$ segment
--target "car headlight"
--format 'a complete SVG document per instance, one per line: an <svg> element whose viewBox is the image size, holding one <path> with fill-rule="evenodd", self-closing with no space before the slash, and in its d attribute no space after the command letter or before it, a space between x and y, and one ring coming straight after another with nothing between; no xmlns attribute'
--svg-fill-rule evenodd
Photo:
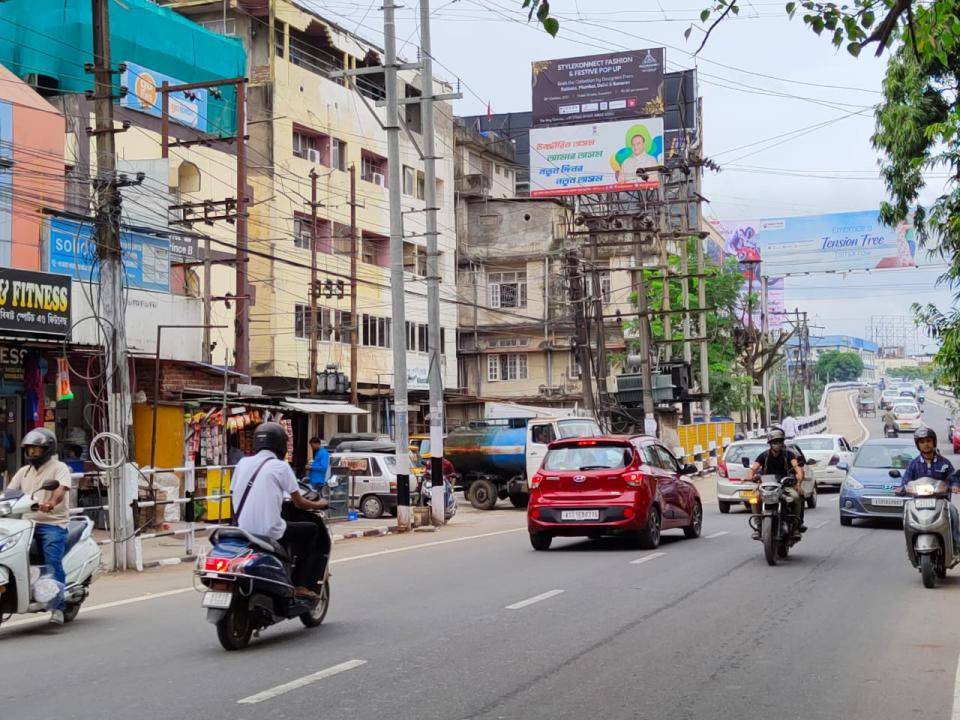
<svg viewBox="0 0 960 720"><path fill-rule="evenodd" d="M0 536L0 552L5 552L12 549L18 545L23 538L27 536L28 532L27 529L19 532L7 535Z"/></svg>
<svg viewBox="0 0 960 720"><path fill-rule="evenodd" d="M852 490L859 490L864 488L863 484L851 475L848 475L843 482L842 488Z"/></svg>

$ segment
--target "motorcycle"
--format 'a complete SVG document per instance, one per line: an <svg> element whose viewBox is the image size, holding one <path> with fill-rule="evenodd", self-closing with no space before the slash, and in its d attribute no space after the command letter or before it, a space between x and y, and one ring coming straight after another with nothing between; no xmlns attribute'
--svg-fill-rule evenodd
<svg viewBox="0 0 960 720"><path fill-rule="evenodd" d="M884 425L884 437L889 438L898 438L899 434L895 426L891 425Z"/></svg>
<svg viewBox="0 0 960 720"><path fill-rule="evenodd" d="M261 630L287 619L299 618L306 628L318 627L324 620L330 605L330 561L328 557L324 574L316 589L319 600L297 597L291 580L295 560L281 544L270 538L251 534L237 527L224 526L213 531L210 536L211 552L198 558L195 574L204 590L201 606L207 610L207 621L216 626L218 639L224 650L231 651L245 648L255 633L258 637ZM314 499L316 492L301 482L301 489L305 496ZM323 530L330 534L324 523Z"/></svg>
<svg viewBox="0 0 960 720"><path fill-rule="evenodd" d="M0 495L0 624L12 614L20 614L49 612L48 606L37 597L40 593L39 578L46 578L42 573L42 557L34 535L35 521L23 519L24 514L39 510L34 497L21 492L8 490ZM63 562L66 579L64 587L64 622L72 622L77 616L81 606L89 594L89 588L99 572L101 552L92 535L95 523L84 515L69 519ZM40 490L55 491L59 485L56 480L47 480Z"/></svg>
<svg viewBox="0 0 960 720"><path fill-rule="evenodd" d="M452 476L444 475L444 485L445 491L444 495L445 503L444 512L445 522L449 522L456 514L458 508L458 504L455 493L455 485ZM432 482L427 476L425 472L421 477L419 486L417 492L417 502L420 506L427 507L431 507L432 493Z"/></svg>
<svg viewBox="0 0 960 720"><path fill-rule="evenodd" d="M945 579L947 571L960 563L960 548L954 547L950 513L950 487L946 481L923 477L908 483L905 490L908 497L904 505L903 525L908 557L912 565L920 571L924 588L935 588L937 578Z"/></svg>
<svg viewBox="0 0 960 720"><path fill-rule="evenodd" d="M753 496L749 500L753 513L748 522L752 530L759 535L759 539L763 545L765 559L769 565L775 566L779 559L787 558L790 548L802 539L795 531L803 522L802 514L798 517L792 513L784 489L795 485L798 481L791 474L779 479L776 475L762 475Z"/></svg>

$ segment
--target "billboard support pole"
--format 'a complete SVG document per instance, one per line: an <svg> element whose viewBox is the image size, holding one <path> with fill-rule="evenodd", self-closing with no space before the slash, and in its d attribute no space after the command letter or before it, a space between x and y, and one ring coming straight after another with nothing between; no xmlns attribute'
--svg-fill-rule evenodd
<svg viewBox="0 0 960 720"><path fill-rule="evenodd" d="M764 427L769 428L771 423L770 412L769 381L766 366L766 351L769 341L769 279L765 274L761 278L761 290L762 334L761 347L763 348L762 357L764 358L761 379L764 407Z"/></svg>

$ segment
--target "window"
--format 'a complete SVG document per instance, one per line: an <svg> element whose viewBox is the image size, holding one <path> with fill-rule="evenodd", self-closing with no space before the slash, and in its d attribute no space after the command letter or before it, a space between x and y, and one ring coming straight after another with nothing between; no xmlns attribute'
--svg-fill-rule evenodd
<svg viewBox="0 0 960 720"><path fill-rule="evenodd" d="M332 311L335 321L333 329L333 341L349 344L351 342L352 330L352 318L349 312L334 310L336 311Z"/></svg>
<svg viewBox="0 0 960 720"><path fill-rule="evenodd" d="M371 233L363 232L361 240L361 260L366 263L386 268L389 267L389 238Z"/></svg>
<svg viewBox="0 0 960 720"><path fill-rule="evenodd" d="M500 338L489 341L489 347L525 347L529 345L529 338Z"/></svg>
<svg viewBox="0 0 960 720"><path fill-rule="evenodd" d="M426 277L427 273L427 258L426 249L416 244L404 242L404 270L420 277Z"/></svg>
<svg viewBox="0 0 960 720"><path fill-rule="evenodd" d="M211 32L231 36L236 36L236 20L231 17L225 20L221 19L201 22L200 25ZM281 23L274 27L278 37L277 42L277 55L283 58L283 27Z"/></svg>
<svg viewBox="0 0 960 720"><path fill-rule="evenodd" d="M422 133L422 122L421 105L417 103L404 104L404 118L406 126L411 132ZM412 85L405 84L405 98L420 98L422 93Z"/></svg>
<svg viewBox="0 0 960 720"><path fill-rule="evenodd" d="M337 138L331 138L331 154L330 167L343 171L347 171L347 143Z"/></svg>
<svg viewBox="0 0 960 720"><path fill-rule="evenodd" d="M555 433L552 425L548 424L541 424L539 425L535 425L531 430L531 439L533 443L542 444L548 444L556 439Z"/></svg>
<svg viewBox="0 0 960 720"><path fill-rule="evenodd" d="M311 326L310 324L311 314L309 305L297 303L295 306L295 337L305 339L309 339Z"/></svg>
<svg viewBox="0 0 960 720"><path fill-rule="evenodd" d="M418 171L416 174L416 197L421 200L425 198L425 176L423 172Z"/></svg>
<svg viewBox="0 0 960 720"><path fill-rule="evenodd" d="M495 174L499 177L502 173L502 166L498 164L495 164Z"/></svg>
<svg viewBox="0 0 960 720"><path fill-rule="evenodd" d="M390 319L386 318L379 318L365 313L362 317L361 328L361 345L371 347L382 347L387 348L391 347L391 341L390 334L392 330L392 324Z"/></svg>
<svg viewBox="0 0 960 720"><path fill-rule="evenodd" d="M411 167L404 165L402 169L403 171L403 187L402 192L406 195L413 195L416 176L416 171Z"/></svg>
<svg viewBox="0 0 960 720"><path fill-rule="evenodd" d="M674 456L664 447L658 445L656 446L652 446L655 450L659 458L659 466L668 471L669 472L678 473L680 472L680 468Z"/></svg>
<svg viewBox="0 0 960 720"><path fill-rule="evenodd" d="M292 139L293 155L321 165L330 166L330 136L318 133L298 125L294 125Z"/></svg>
<svg viewBox="0 0 960 720"><path fill-rule="evenodd" d="M379 477L383 474L379 463L377 459L370 458L370 466L371 470L370 474L375 477Z"/></svg>
<svg viewBox="0 0 960 720"><path fill-rule="evenodd" d="M387 159L368 151L363 150L361 154L361 178L366 181L379 185L382 187L387 187Z"/></svg>
<svg viewBox="0 0 960 720"><path fill-rule="evenodd" d="M275 32L274 40L275 44L275 52L277 57L282 58L285 56L285 25L283 22L277 21L274 28Z"/></svg>
<svg viewBox="0 0 960 720"><path fill-rule="evenodd" d="M609 270L598 270L602 302L607 303L611 303L611 279ZM594 300L596 296L593 288L593 272L585 272L586 284L586 289L587 297Z"/></svg>
<svg viewBox="0 0 960 720"><path fill-rule="evenodd" d="M488 381L524 380L528 378L528 360L526 354L518 353L494 354L488 356Z"/></svg>
<svg viewBox="0 0 960 720"><path fill-rule="evenodd" d="M579 354L576 350L571 350L569 358L568 373L567 371L568 378L580 378L582 375L582 371Z"/></svg>
<svg viewBox="0 0 960 720"><path fill-rule="evenodd" d="M527 280L525 270L515 272L488 273L489 303L490 307L497 308L525 308L527 304Z"/></svg>
<svg viewBox="0 0 960 720"><path fill-rule="evenodd" d="M319 308L318 313L319 332L318 333L319 341L331 342L333 329L331 318L331 310L326 308Z"/></svg>

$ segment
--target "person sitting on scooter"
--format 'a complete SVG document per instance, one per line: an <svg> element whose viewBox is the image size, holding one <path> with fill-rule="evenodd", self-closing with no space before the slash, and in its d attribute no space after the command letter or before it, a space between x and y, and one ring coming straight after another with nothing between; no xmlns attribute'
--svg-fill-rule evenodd
<svg viewBox="0 0 960 720"><path fill-rule="evenodd" d="M284 461L287 451L287 433L281 425L269 421L259 425L254 432L253 445L254 455L241 459L236 468L230 485L238 528L252 534L268 537L281 543L297 558L291 574L296 596L319 601L319 596L311 589L317 584L322 563L318 525L310 522L286 522L281 515L285 497L289 497L292 504L301 510L319 510L328 507L325 500L313 501L302 497L293 469Z"/></svg>
<svg viewBox="0 0 960 720"><path fill-rule="evenodd" d="M797 479L798 484L802 482L804 477L803 463L798 455L785 447L785 433L777 427L769 432L767 440L769 448L758 456L751 467L750 481L757 481L761 475L775 475L778 480L784 478L793 470ZM794 533L804 533L807 529L803 522L803 500L798 489L791 487L786 487L783 492L787 498L791 511L801 521ZM757 538L759 533L754 533Z"/></svg>
<svg viewBox="0 0 960 720"><path fill-rule="evenodd" d="M905 494L907 483L925 477L945 481L950 485L953 492L960 492L960 481L950 461L941 455L937 447L937 437L935 431L928 427L922 427L914 432L914 442L920 454L910 462L901 477L901 486L896 490L897 494ZM960 548L960 515L956 506L951 502L949 508L954 543L955 547Z"/></svg>
<svg viewBox="0 0 960 720"><path fill-rule="evenodd" d="M68 522L68 503L70 484L70 468L57 458L57 440L53 432L45 428L38 428L27 432L21 443L28 464L19 469L8 486L7 490L19 490L28 495L36 494L39 512L25 514L23 519L35 521L34 533L43 557L44 564L51 568L55 580L62 585L66 583L63 565ZM64 601L62 590L52 603L51 623L64 625ZM43 483L52 479L60 484L54 492L41 490Z"/></svg>

